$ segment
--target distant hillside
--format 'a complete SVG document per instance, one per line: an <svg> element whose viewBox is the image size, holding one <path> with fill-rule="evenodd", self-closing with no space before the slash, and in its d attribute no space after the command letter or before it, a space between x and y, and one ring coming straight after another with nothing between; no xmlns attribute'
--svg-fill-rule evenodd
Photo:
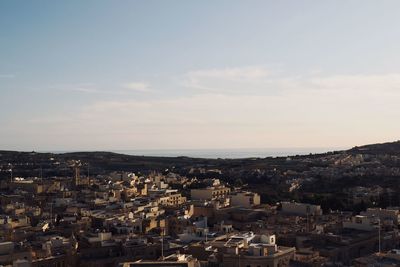
<svg viewBox="0 0 400 267"><path fill-rule="evenodd" d="M352 148L347 152L354 153L359 153L377 155L382 155L386 154L391 155L400 155L400 141L394 141L396 142L391 142L375 144L366 145Z"/></svg>
<svg viewBox="0 0 400 267"><path fill-rule="evenodd" d="M321 154L315 154L290 156L290 159L283 157L250 158L236 159L213 159L182 157L169 157L135 156L102 151L94 152L50 153L25 152L9 151L0 151L0 177L7 177L10 164L14 166L14 174L24 177L32 175L38 176L41 172L54 176L61 175L72 175L72 169L69 165L70 160L79 160L86 165L90 164L90 172L93 174L100 174L111 171L135 171L144 172L154 170L158 171L173 170L185 174L189 173L192 168L196 169L203 168L207 170L217 169L222 171L225 176L247 176L256 170L272 171L272 173L287 170L301 172L308 170L313 167L326 167L330 164L349 154L393 155L400 156L400 141L387 143L374 144L356 147L346 151L338 151ZM389 162L387 166L397 166L398 162ZM54 164L59 161L58 165Z"/></svg>

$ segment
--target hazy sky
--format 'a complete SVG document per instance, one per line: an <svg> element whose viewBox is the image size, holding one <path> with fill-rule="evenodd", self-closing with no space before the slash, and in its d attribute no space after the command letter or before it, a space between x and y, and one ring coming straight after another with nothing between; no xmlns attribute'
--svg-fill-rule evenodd
<svg viewBox="0 0 400 267"><path fill-rule="evenodd" d="M32 1L2 0L0 6L0 149L37 150L81 150L217 148L330 147L348 147L367 143L399 140L400 126L400 1L366 1L302 1L298 0L286 1L185 1L98 1Z"/></svg>

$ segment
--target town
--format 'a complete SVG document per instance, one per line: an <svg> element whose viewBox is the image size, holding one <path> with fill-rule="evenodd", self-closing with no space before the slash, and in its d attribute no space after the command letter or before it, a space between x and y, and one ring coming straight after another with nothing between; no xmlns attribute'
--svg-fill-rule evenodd
<svg viewBox="0 0 400 267"><path fill-rule="evenodd" d="M2 173L0 201L0 266L31 267L51 266L56 267L81 266L112 267L157 266L220 267L225 266L250 267L321 266L400 266L399 207L366 207L358 212L345 210L325 210L319 205L289 199L266 203L255 188L238 182L231 183L225 179L211 178L222 171L215 169L206 171L210 177L198 178L199 172L191 168L187 176L171 170L112 171L100 172L82 159L67 159L55 154L2 152ZM351 202L366 201L383 190L378 185L372 189L365 187L346 188ZM349 156L347 152L332 155L346 159L335 165L352 164L360 171L361 156ZM294 179L290 176L282 181L289 193L298 191L302 178ZM287 158L285 162L291 163L294 159ZM322 154L318 159L330 157Z"/></svg>
<svg viewBox="0 0 400 267"><path fill-rule="evenodd" d="M166 0L60 0L1 0L0 5L0 267L400 267L400 125L396 122L400 117L400 1L354 0L350 1L204 0L198 1Z"/></svg>

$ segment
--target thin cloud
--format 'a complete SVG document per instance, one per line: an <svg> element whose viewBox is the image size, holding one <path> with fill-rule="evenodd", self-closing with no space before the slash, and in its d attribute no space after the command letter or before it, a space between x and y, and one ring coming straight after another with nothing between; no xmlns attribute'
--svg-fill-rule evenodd
<svg viewBox="0 0 400 267"><path fill-rule="evenodd" d="M238 67L236 68L226 68L218 69L216 68L212 69L200 70L188 72L188 76L194 79L203 78L213 78L233 80L239 81L242 80L246 80L248 81L256 79L263 79L271 75L271 71L264 67Z"/></svg>
<svg viewBox="0 0 400 267"><path fill-rule="evenodd" d="M179 82L181 86L190 89L195 89L199 93L214 93L236 95L257 95L261 96L272 95L282 95L292 92L327 91L353 93L364 93L372 95L379 95L384 94L397 95L400 90L400 73L374 74L356 74L326 75L321 70L309 72L303 75L291 76L285 75L281 73L274 72L265 67L244 67L240 68L228 68L191 71L182 76Z"/></svg>
<svg viewBox="0 0 400 267"><path fill-rule="evenodd" d="M74 84L60 84L52 86L49 88L61 91L73 92L84 93L101 93L101 92L94 83L78 83Z"/></svg>
<svg viewBox="0 0 400 267"><path fill-rule="evenodd" d="M142 82L132 82L121 85L123 88L138 92L149 92L151 91L150 86L148 83Z"/></svg>
<svg viewBox="0 0 400 267"><path fill-rule="evenodd" d="M77 92L88 93L99 93L100 91L98 89L86 87L76 87L74 88L69 88L69 90Z"/></svg>
<svg viewBox="0 0 400 267"><path fill-rule="evenodd" d="M0 78L5 79L11 79L16 77L16 75L14 74L0 74Z"/></svg>
<svg viewBox="0 0 400 267"><path fill-rule="evenodd" d="M104 84L86 83L71 83L51 85L44 89L42 88L36 90L54 90L66 92L77 93L89 94L106 95L115 95L113 96L127 95L131 94L135 92L151 92L153 91L148 83L142 82L132 82L132 83L108 85Z"/></svg>
<svg viewBox="0 0 400 267"><path fill-rule="evenodd" d="M264 90L272 85L277 86L277 73L266 67L262 66L245 66L247 67L225 68L217 69L217 68L192 71L188 72L181 77L180 84L185 87L209 92L228 93L233 94L257 94L261 92L275 94L277 90L267 92Z"/></svg>

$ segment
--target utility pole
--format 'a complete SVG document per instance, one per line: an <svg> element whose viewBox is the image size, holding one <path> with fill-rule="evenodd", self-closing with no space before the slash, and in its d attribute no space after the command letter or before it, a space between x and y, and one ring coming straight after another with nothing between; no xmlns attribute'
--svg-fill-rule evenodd
<svg viewBox="0 0 400 267"><path fill-rule="evenodd" d="M204 219L204 222L205 226L204 224L205 229L204 227L205 238L205 242L209 241L207 240L208 230L208 220L207 215Z"/></svg>
<svg viewBox="0 0 400 267"><path fill-rule="evenodd" d="M310 231L309 220L310 210L310 206L307 206L306 213L306 232L309 233Z"/></svg>
<svg viewBox="0 0 400 267"><path fill-rule="evenodd" d="M50 223L53 224L53 204L54 203L50 202Z"/></svg>
<svg viewBox="0 0 400 267"><path fill-rule="evenodd" d="M164 228L161 228L161 255L163 262L164 260Z"/></svg>
<svg viewBox="0 0 400 267"><path fill-rule="evenodd" d="M379 217L378 220L378 227L379 225L378 234L378 243L379 255L381 252L381 221Z"/></svg>

